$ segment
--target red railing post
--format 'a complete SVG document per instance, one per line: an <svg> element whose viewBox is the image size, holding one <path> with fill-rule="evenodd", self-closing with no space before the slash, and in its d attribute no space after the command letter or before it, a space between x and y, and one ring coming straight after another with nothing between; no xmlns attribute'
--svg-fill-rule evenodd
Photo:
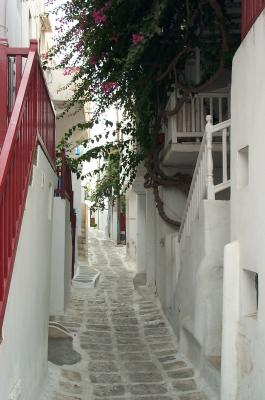
<svg viewBox="0 0 265 400"><path fill-rule="evenodd" d="M8 118L8 62L7 51L8 43L7 39L0 38L0 91L1 95L0 100L0 152L2 147L7 130Z"/></svg>
<svg viewBox="0 0 265 400"><path fill-rule="evenodd" d="M33 104L33 108L32 123L36 130L37 128L38 130L38 120L37 122L38 115L37 111L38 105L37 107L38 101L38 60L36 59L34 67L33 80L32 85L33 83L33 89L32 93L33 99L32 98ZM30 42L30 51L32 51L38 53L38 41L35 39L31 39ZM37 131L36 133L36 138L37 136Z"/></svg>
<svg viewBox="0 0 265 400"><path fill-rule="evenodd" d="M265 7L265 0L242 0L241 11L242 11L241 22L241 31L242 41L254 23Z"/></svg>

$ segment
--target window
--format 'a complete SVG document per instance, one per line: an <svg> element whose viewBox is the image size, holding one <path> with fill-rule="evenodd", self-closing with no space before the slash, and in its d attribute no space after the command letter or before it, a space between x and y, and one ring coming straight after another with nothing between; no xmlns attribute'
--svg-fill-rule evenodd
<svg viewBox="0 0 265 400"><path fill-rule="evenodd" d="M238 161L237 176L237 183L238 189L241 189L247 186L249 182L249 146L244 147L238 151L238 158L237 163Z"/></svg>
<svg viewBox="0 0 265 400"><path fill-rule="evenodd" d="M257 314L259 303L259 277L256 272L244 269L242 272L243 273L242 278L242 291L241 295L242 299L242 315L247 316L256 316Z"/></svg>

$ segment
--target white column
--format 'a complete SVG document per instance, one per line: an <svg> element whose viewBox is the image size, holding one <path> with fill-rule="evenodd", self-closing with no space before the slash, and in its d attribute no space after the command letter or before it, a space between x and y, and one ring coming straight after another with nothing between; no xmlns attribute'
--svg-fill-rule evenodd
<svg viewBox="0 0 265 400"><path fill-rule="evenodd" d="M153 191L150 189L146 191L146 261L147 283L150 286L154 286L155 282L156 258L156 209L154 199Z"/></svg>
<svg viewBox="0 0 265 400"><path fill-rule="evenodd" d="M136 198L136 265L137 273L141 273L146 272L146 241L147 243L146 236L146 196L145 192L138 192Z"/></svg>
<svg viewBox="0 0 265 400"><path fill-rule="evenodd" d="M132 190L134 189L129 189L126 193L126 249L127 259L131 262L135 263L136 259L136 250L135 252L136 244L136 193Z"/></svg>
<svg viewBox="0 0 265 400"><path fill-rule="evenodd" d="M239 243L236 241L225 246L224 251L224 267L223 290L223 323L222 346L221 386L221 400L234 400L238 399L238 351L237 347L238 325L240 316L239 299L240 272L239 253Z"/></svg>
<svg viewBox="0 0 265 400"><path fill-rule="evenodd" d="M0 0L0 37L2 38L6 38L7 36L6 19L6 0Z"/></svg>
<svg viewBox="0 0 265 400"><path fill-rule="evenodd" d="M213 131L212 118L209 114L206 118L207 123L206 126L206 139L207 159L207 199L210 200L214 200L215 198L214 186L213 175L213 168L212 147L212 133Z"/></svg>

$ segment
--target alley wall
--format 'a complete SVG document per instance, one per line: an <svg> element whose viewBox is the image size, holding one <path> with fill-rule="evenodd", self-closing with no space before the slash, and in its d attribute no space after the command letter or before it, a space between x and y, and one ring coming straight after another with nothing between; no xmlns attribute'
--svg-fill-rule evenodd
<svg viewBox="0 0 265 400"><path fill-rule="evenodd" d="M72 272L72 239L70 215L70 202L66 199L61 199L61 197L55 197L54 200L53 225L52 236L52 248L51 267L50 300L50 315L62 315L65 311L70 295Z"/></svg>
<svg viewBox="0 0 265 400"><path fill-rule="evenodd" d="M224 318L227 328L225 332L226 340L223 341L223 359L224 363L222 387L222 400L231 400L264 399L264 389L265 363L264 361L265 311L264 291L265 275L265 216L264 212L265 196L264 174L265 166L264 148L265 144L264 128L265 124L265 82L264 78L265 64L265 12L263 11L243 41L234 58L232 80L232 98L231 103L232 111L231 160L231 230L232 242L226 248L226 254L225 273L227 277L224 288L226 295L224 306ZM232 377L225 373L226 365L232 365L234 372Z"/></svg>
<svg viewBox="0 0 265 400"><path fill-rule="evenodd" d="M164 221L159 215L152 190L140 190L138 186L134 185L138 192L131 190L127 193L127 224L127 255L128 259L135 262L135 274L146 273L146 284L157 294L163 309L178 338L180 349L192 362L200 372L204 379L210 382L214 398L219 398L220 388L220 370L222 334L223 271L223 253L224 247L230 240L230 202L223 200L202 200L200 207L199 214L191 227L190 235L179 243L178 230ZM159 195L163 201L166 214L172 219L181 221L186 202L186 196L182 191L162 188ZM145 197L145 206L136 199Z"/></svg>
<svg viewBox="0 0 265 400"><path fill-rule="evenodd" d="M23 400L37 400L46 375L47 366L48 327L49 305L51 249L53 197L55 176L53 170L39 146L38 151L37 166L34 166L32 183L29 189L15 261L3 328L3 340L0 346L0 399L6 400L16 398ZM10 397L15 394L19 397Z"/></svg>

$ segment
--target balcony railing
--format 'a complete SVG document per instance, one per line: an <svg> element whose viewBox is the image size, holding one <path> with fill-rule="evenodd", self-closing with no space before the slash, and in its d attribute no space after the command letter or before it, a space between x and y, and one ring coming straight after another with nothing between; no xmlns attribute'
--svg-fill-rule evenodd
<svg viewBox="0 0 265 400"><path fill-rule="evenodd" d="M194 221L198 217L200 204L203 199L214 200L216 194L229 188L230 186L230 181L228 177L228 168L229 160L227 156L228 152L228 139L230 132L231 121L229 120L216 125L212 125L212 117L207 115L207 121L205 133L201 145L189 192L189 193L179 233L179 241L183 243L186 237L190 235L191 231L191 226ZM222 164L222 176L221 181L218 185L214 181L214 167L212 151L216 144L220 146L221 144Z"/></svg>
<svg viewBox="0 0 265 400"><path fill-rule="evenodd" d="M54 167L55 155L55 115L39 60L36 41L31 41L30 48L24 49L8 48L6 40L0 40L0 91L1 95L0 102L0 192L0 273L0 331L2 326L16 252L28 189L30 182L37 143L41 144L42 148L50 162ZM10 58L14 60L10 65Z"/></svg>
<svg viewBox="0 0 265 400"><path fill-rule="evenodd" d="M242 26L241 31L242 35L242 39L244 38L256 20L265 7L265 0L242 0Z"/></svg>
<svg viewBox="0 0 265 400"><path fill-rule="evenodd" d="M220 123L230 118L230 95L227 93L201 93L187 98L180 109L175 115L168 117L167 127L165 127L165 147L170 143L174 144L175 143L186 141L187 139L196 141L196 139L202 138L204 133L206 116L209 114L213 116L214 123ZM172 93L167 104L167 111L175 109L176 100L175 93Z"/></svg>

